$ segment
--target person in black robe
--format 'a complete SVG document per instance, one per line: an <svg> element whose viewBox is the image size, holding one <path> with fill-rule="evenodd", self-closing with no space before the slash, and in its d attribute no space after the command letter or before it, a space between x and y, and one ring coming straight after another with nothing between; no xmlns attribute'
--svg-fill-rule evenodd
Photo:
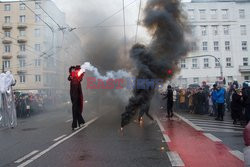
<svg viewBox="0 0 250 167"><path fill-rule="evenodd" d="M84 74L79 71L81 70L80 66L75 66L77 67L72 66L69 70L70 75L69 75L68 79L70 82L70 94L72 105L72 114L73 116L72 129L73 131L76 127L77 129L77 125L80 127L82 123L83 125L85 122L82 116L83 104L83 97L81 85L81 82L83 78Z"/></svg>
<svg viewBox="0 0 250 167"><path fill-rule="evenodd" d="M241 96L240 90L233 90L232 98L231 107L231 111L232 119L234 120L233 123L233 124L237 124L237 120L240 119L242 111L242 94Z"/></svg>
<svg viewBox="0 0 250 167"><path fill-rule="evenodd" d="M174 104L173 99L173 91L171 86L169 84L168 86L167 93L166 93L164 98L162 99L167 99L167 116L165 117L169 117L167 118L172 117L173 117L173 102Z"/></svg>

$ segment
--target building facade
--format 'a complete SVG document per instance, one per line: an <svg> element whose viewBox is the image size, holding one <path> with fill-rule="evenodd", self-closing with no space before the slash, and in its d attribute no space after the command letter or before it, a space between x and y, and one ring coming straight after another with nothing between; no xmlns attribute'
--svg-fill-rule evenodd
<svg viewBox="0 0 250 167"><path fill-rule="evenodd" d="M63 84L65 81L65 65L64 58L65 54L62 52L64 40L64 31L58 27L57 23L62 27L66 25L65 20L65 16L51 0L40 0L32 1L29 0L25 1L18 1L0 2L0 35L1 39L0 44L0 63L2 71L10 71L13 73L17 83L14 89L18 91L28 91L41 92L49 94L53 91L59 91L65 88ZM56 20L56 23L52 20Z"/></svg>
<svg viewBox="0 0 250 167"><path fill-rule="evenodd" d="M179 63L181 70L174 80L175 84L185 88L190 84L196 83L200 85L203 80L209 83L213 83L217 80L221 80L221 76L224 77L227 83L237 79L240 83L246 80L250 80L250 5L250 0L240 1L233 1L229 0L225 1L199 0L195 0L183 4L183 7L188 17L188 20L191 26L192 34L192 51L187 58L181 60Z"/></svg>

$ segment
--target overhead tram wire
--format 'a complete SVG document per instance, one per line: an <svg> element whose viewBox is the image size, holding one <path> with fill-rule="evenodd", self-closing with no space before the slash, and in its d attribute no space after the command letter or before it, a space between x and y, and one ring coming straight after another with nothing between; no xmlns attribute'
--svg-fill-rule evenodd
<svg viewBox="0 0 250 167"><path fill-rule="evenodd" d="M125 0L122 0L123 6L123 22L124 36L124 57L126 54L126 47L127 49L126 44L126 26L125 28L126 23L125 12Z"/></svg>
<svg viewBox="0 0 250 167"><path fill-rule="evenodd" d="M47 13L41 6L40 4L39 6L40 8L51 20L57 25L60 30L61 30L62 27Z"/></svg>
<svg viewBox="0 0 250 167"><path fill-rule="evenodd" d="M52 27L45 21L34 11L26 4L22 1L21 0L21 4L25 5L34 15L35 13L35 16L39 17L39 18L42 22L48 26L52 33L52 44L51 48L46 51L47 52L51 52L49 51L53 50L54 46L54 31L53 27ZM45 55L43 54L41 55L39 56L41 57Z"/></svg>
<svg viewBox="0 0 250 167"><path fill-rule="evenodd" d="M105 22L119 13L123 11L123 8L119 9L119 10L115 12L111 15L107 17L98 23L91 27L90 31L85 32L83 35L85 35L90 32L94 30L93 29L101 25ZM130 3L124 6L124 10L125 9L136 2L138 0L135 0ZM85 27L76 27L78 29L83 28Z"/></svg>
<svg viewBox="0 0 250 167"><path fill-rule="evenodd" d="M135 43L137 43L138 27L139 27L140 16L141 10L142 1L140 0L139 9L137 23L136 30L135 39Z"/></svg>

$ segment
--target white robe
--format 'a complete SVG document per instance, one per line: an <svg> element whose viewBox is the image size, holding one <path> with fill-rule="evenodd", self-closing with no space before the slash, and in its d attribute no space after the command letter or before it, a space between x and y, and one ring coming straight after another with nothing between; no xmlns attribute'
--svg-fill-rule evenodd
<svg viewBox="0 0 250 167"><path fill-rule="evenodd" d="M17 122L16 111L15 101L12 89L12 85L16 84L13 76L10 72L6 72L6 74L2 73L0 75L0 127L7 127L12 128L17 126Z"/></svg>

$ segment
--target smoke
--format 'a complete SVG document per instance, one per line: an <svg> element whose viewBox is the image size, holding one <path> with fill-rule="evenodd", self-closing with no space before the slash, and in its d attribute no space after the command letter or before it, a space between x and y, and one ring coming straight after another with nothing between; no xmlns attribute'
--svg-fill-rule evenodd
<svg viewBox="0 0 250 167"><path fill-rule="evenodd" d="M106 75L101 75L98 69L92 65L91 66L90 62L85 62L81 67L82 70L88 70L92 72L94 76L98 79L106 80L111 79L118 79L128 77L129 77L131 76L132 75L124 70L118 70L117 72L113 71L110 71L106 72Z"/></svg>
<svg viewBox="0 0 250 167"><path fill-rule="evenodd" d="M140 44L135 44L132 48L130 52L130 56L134 63L137 69L136 79L161 79L165 81L173 76L167 74L168 69L174 72L178 71L177 64L178 60L182 57L186 55L189 49L186 41L184 36L187 29L185 18L181 13L180 4L179 0L148 0L146 7L144 11L145 15L143 22L144 25L152 37L152 42L147 46ZM122 120L121 125L122 127L129 123L131 119L136 113L137 110L140 110L140 117L144 113L148 113L150 107L150 103L154 94L154 88L146 90L134 88L133 95L129 100L129 102L125 109L125 111L122 115Z"/></svg>

